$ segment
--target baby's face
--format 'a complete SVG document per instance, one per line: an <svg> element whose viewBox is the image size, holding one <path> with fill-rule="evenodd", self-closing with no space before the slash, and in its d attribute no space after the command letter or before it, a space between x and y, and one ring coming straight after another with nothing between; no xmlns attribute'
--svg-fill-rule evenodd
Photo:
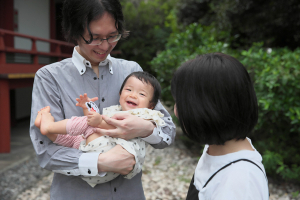
<svg viewBox="0 0 300 200"><path fill-rule="evenodd" d="M152 99L154 92L154 90L151 84L147 84L141 81L132 75L127 81L124 86L121 92L119 101L123 111L139 108L148 108L152 109L150 106L150 102Z"/></svg>

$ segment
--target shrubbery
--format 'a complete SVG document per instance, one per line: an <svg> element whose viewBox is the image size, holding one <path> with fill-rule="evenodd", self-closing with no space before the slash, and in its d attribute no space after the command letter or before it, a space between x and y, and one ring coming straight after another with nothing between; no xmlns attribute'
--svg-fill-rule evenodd
<svg viewBox="0 0 300 200"><path fill-rule="evenodd" d="M125 59L135 61L140 64L143 69L148 72L153 73L149 63L159 50L163 50L166 42L171 32L171 28L168 24L169 20L169 16L172 11L178 0L153 0L149 1L141 0L121 0L121 4L122 4L126 27L130 32L130 34L127 41L120 41L116 49L121 50L123 55L118 55Z"/></svg>
<svg viewBox="0 0 300 200"><path fill-rule="evenodd" d="M243 50L231 49L228 34L225 32L219 32L212 27L206 27L193 23L185 28L183 32L171 33L165 50L161 52L151 61L152 69L157 73L157 77L163 88L162 94L164 102L170 105L174 104L170 91L170 82L173 72L184 62L195 57L200 54L215 52L222 52L234 56L245 65L252 77L259 102L259 121L253 134L251 137L258 151L262 153L263 157L263 161L268 175L278 175L284 179L291 179L300 181L300 148L298 148L300 141L300 86L299 82L300 78L300 48L293 51L286 48L274 49L268 49L257 43L252 45L251 49Z"/></svg>

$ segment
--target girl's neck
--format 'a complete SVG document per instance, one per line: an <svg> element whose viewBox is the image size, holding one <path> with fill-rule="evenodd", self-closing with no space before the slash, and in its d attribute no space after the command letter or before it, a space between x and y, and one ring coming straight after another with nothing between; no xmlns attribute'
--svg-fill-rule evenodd
<svg viewBox="0 0 300 200"><path fill-rule="evenodd" d="M208 154L212 156L218 156L225 155L231 153L237 152L243 150L247 150L254 151L250 143L247 139L242 140L238 140L234 139L232 140L226 141L224 145L209 145L209 147L207 151Z"/></svg>

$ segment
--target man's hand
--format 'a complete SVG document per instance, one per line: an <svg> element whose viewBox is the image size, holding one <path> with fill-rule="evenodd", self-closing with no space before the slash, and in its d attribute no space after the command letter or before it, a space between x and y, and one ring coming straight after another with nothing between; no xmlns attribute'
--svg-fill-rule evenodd
<svg viewBox="0 0 300 200"><path fill-rule="evenodd" d="M115 129L108 130L97 128L94 129L94 132L116 138L121 138L127 140L132 139L138 137L146 137L152 134L153 130L155 126L151 121L145 120L139 117L132 115L128 113L117 113L111 118L108 117L103 115L102 118L107 123L117 128Z"/></svg>
<svg viewBox="0 0 300 200"><path fill-rule="evenodd" d="M124 175L126 175L132 171L136 162L134 156L127 151L119 145L116 145L115 147L108 151L99 155L98 160L98 172L113 172L118 173Z"/></svg>

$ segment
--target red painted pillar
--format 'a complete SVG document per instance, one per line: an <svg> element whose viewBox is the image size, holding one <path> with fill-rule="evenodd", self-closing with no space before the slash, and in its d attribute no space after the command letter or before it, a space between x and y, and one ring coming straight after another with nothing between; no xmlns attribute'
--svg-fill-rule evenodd
<svg viewBox="0 0 300 200"><path fill-rule="evenodd" d="M9 89L9 85L8 80L4 79L0 79L0 126L0 153L9 153L10 151L10 112Z"/></svg>

